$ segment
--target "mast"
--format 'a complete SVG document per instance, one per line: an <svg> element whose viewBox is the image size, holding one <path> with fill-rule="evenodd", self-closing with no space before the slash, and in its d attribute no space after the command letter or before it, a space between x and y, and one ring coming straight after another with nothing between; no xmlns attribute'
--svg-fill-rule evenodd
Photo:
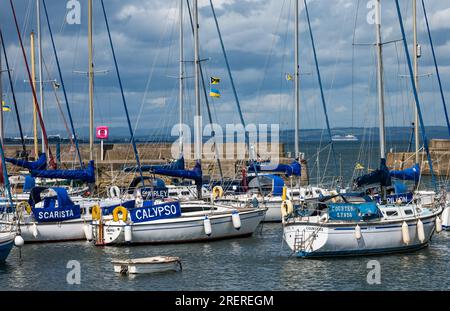
<svg viewBox="0 0 450 311"><path fill-rule="evenodd" d="M89 65L88 73L89 79L89 148L90 160L93 160L94 148L94 79L93 48L93 7L92 0L88 0L88 47L89 53L88 51Z"/></svg>
<svg viewBox="0 0 450 311"><path fill-rule="evenodd" d="M0 142L3 146L4 138L4 128L3 109L3 94L2 75L3 71L2 66L2 56L0 52L0 102L1 106L0 113ZM3 48L3 42L0 42L0 47Z"/></svg>
<svg viewBox="0 0 450 311"><path fill-rule="evenodd" d="M194 30L194 50L195 72L195 105L195 118L194 122L195 130L195 150L194 155L195 160L200 162L202 157L202 149L201 112L200 89L199 81L200 77L200 73L199 44L199 29L198 6L198 0L193 0Z"/></svg>
<svg viewBox="0 0 450 311"><path fill-rule="evenodd" d="M42 117L44 117L44 102L43 81L43 63L42 42L41 23L40 19L41 15L40 10L40 0L36 0L37 10L37 24L38 46L38 54L39 86L40 99L41 111ZM46 149L45 144L42 144L42 153L46 153ZM42 143L44 140L44 133L42 133Z"/></svg>
<svg viewBox="0 0 450 311"><path fill-rule="evenodd" d="M379 124L380 146L380 156L382 160L386 160L386 151L385 128L384 100L384 88L383 65L382 43L381 30L381 1L377 0L376 9L376 16L375 18L377 42L376 40L377 54L377 85L378 95L379 117Z"/></svg>
<svg viewBox="0 0 450 311"><path fill-rule="evenodd" d="M413 57L414 75L414 81L417 91L419 86L418 75L419 74L418 69L418 58L419 58L417 30L417 1L413 0L413 41L414 59ZM415 163L419 163L420 158L419 155L420 146L419 129L419 118L417 108L414 104L415 132Z"/></svg>
<svg viewBox="0 0 450 311"><path fill-rule="evenodd" d="M300 104L299 81L299 24L299 0L295 0L295 6L294 10L295 18L295 41L294 45L295 45L294 49L295 57L295 75L294 79L295 89L295 138L294 136L295 144L295 158L298 159L300 158L299 134L300 122Z"/></svg>
<svg viewBox="0 0 450 311"><path fill-rule="evenodd" d="M33 97L33 127L34 149L34 155L37 160L39 153L38 130L36 105L38 105ZM32 83L35 88L36 82L36 76L35 55L35 37L34 32L31 32L30 36L31 54L31 61L32 79L31 83Z"/></svg>
<svg viewBox="0 0 450 311"><path fill-rule="evenodd" d="M184 155L183 154L183 115L184 93L184 44L183 21L183 4L184 0L179 0L179 59L179 116L179 146L180 156Z"/></svg>

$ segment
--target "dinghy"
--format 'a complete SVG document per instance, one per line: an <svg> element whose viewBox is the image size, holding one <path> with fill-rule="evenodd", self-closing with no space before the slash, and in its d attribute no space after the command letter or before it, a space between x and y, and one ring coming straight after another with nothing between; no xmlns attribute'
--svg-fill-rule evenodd
<svg viewBox="0 0 450 311"><path fill-rule="evenodd" d="M130 274L146 274L158 272L181 271L182 269L181 259L178 257L159 256L155 257L141 258L136 259L120 260L113 260L112 263L114 267L114 272L127 275Z"/></svg>

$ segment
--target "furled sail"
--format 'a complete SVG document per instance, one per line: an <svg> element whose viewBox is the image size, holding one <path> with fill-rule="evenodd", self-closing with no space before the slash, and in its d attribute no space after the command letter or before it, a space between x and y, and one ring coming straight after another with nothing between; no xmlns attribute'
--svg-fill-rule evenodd
<svg viewBox="0 0 450 311"><path fill-rule="evenodd" d="M289 177L290 176L301 176L301 165L298 161L294 161L290 164L279 164L275 166L261 163L251 163L248 167L248 171L251 172L255 172L255 170L258 172L263 172L280 173L284 174Z"/></svg>
<svg viewBox="0 0 450 311"><path fill-rule="evenodd" d="M399 171L394 170L389 172L390 177L397 179L403 180L418 181L420 177L420 168L419 164L415 164L413 167L402 170L397 170Z"/></svg>
<svg viewBox="0 0 450 311"><path fill-rule="evenodd" d="M380 168L368 174L358 177L355 181L355 186L360 187L373 184L379 184L384 187L389 186L391 185L391 181L390 174L389 170L386 164L386 160L382 159L381 161Z"/></svg>
<svg viewBox="0 0 450 311"><path fill-rule="evenodd" d="M141 166L141 170L147 172L151 172L156 169L173 170L184 170L185 168L185 164L184 157L181 157L181 158L173 162L161 165L147 165ZM124 169L124 172L134 172L138 171L138 167L128 167Z"/></svg>
<svg viewBox="0 0 450 311"><path fill-rule="evenodd" d="M39 156L38 160L30 162L23 159L9 158L5 158L5 161L17 166L28 169L29 170L45 170L47 167L47 158L45 153L44 153Z"/></svg>
<svg viewBox="0 0 450 311"><path fill-rule="evenodd" d="M88 167L84 169L72 170L32 170L31 173L32 177L48 178L73 180L77 180L89 183L95 183L95 170L94 161L90 161Z"/></svg>
<svg viewBox="0 0 450 311"><path fill-rule="evenodd" d="M202 170L200 162L198 161L193 169L193 170L178 169L174 169L170 167L165 168L164 166L160 167L153 168L151 172L155 174L166 176L181 178L189 179L193 180L197 183L195 184L200 184L202 181Z"/></svg>

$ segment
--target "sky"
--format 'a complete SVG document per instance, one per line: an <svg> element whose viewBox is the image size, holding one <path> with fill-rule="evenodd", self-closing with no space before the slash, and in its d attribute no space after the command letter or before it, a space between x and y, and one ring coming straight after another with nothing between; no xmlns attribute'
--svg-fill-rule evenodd
<svg viewBox="0 0 450 311"><path fill-rule="evenodd" d="M294 0L213 0L237 92L246 123L280 124L280 129L292 129L294 125L294 82L286 80L286 73L294 73ZM104 0L133 127L143 132L147 130L163 131L178 122L179 0ZM377 127L376 75L375 26L368 23L367 16L371 14L370 0L309 0L308 4L331 127ZM75 125L81 136L85 135L89 117L88 102L88 81L86 76L75 71L87 71L87 0L79 0L81 7L81 23L72 25L66 22L67 0L46 0L47 7ZM394 1L382 1L382 35L385 42L384 53L386 103L386 121L388 126L408 126L413 118L413 101L402 42ZM94 0L94 58L95 70L100 72L95 76L95 126L106 125L118 130L126 127L126 119L102 11L100 0ZM223 124L240 122L237 109L210 6L209 0L199 0L199 20L200 52L206 80L211 76L222 78L218 87L222 95L220 99L209 98L214 122ZM300 85L301 92L301 129L322 128L326 126L303 1L300 0ZM9 61L11 65L20 114L25 134L32 136L32 98L14 24L8 1L0 1L0 26L4 34ZM445 125L445 120L421 5L418 0L418 35L422 50L420 64L420 97L425 123L429 125ZM433 1L425 0L446 98L450 98L450 0ZM187 124L192 123L194 112L193 45L190 19L186 13L183 21L185 44L185 90L183 116ZM45 82L44 119L49 132L66 135L57 100L61 104L67 119L62 90L58 89L56 98L50 83ZM14 0L29 62L30 32L37 29L36 14L36 0ZM45 18L42 14L42 38L44 65L44 81L59 79ZM412 0L400 0L408 44L412 42ZM17 122L13 111L5 114L6 132L13 136L17 134ZM12 99L6 75L3 74L4 100L12 106ZM206 119L206 104L202 97L202 111Z"/></svg>

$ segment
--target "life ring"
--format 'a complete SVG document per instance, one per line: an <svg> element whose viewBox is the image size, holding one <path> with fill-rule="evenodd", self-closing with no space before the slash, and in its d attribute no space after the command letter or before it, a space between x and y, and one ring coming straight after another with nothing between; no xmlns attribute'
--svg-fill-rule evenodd
<svg viewBox="0 0 450 311"><path fill-rule="evenodd" d="M292 214L293 212L293 205L291 201L289 200L284 200L281 205L281 213L283 218L287 216Z"/></svg>
<svg viewBox="0 0 450 311"><path fill-rule="evenodd" d="M121 194L120 188L117 186L113 186L109 188L109 194L110 198L119 198Z"/></svg>
<svg viewBox="0 0 450 311"><path fill-rule="evenodd" d="M128 216L128 211L125 207L121 206L117 206L113 211L113 218L114 222L118 222L119 220L119 213L123 214L122 215L121 220L126 221Z"/></svg>
<svg viewBox="0 0 450 311"><path fill-rule="evenodd" d="M216 199L217 197L221 198L222 197L224 192L222 187L220 186L216 186L214 187L213 187L212 191L213 199Z"/></svg>
<svg viewBox="0 0 450 311"><path fill-rule="evenodd" d="M30 215L32 212L32 208L30 204L26 201L22 201L17 204L16 209L21 211L25 211Z"/></svg>
<svg viewBox="0 0 450 311"><path fill-rule="evenodd" d="M100 220L101 216L101 209L99 205L95 205L92 207L91 216L92 214L92 219L95 220Z"/></svg>

